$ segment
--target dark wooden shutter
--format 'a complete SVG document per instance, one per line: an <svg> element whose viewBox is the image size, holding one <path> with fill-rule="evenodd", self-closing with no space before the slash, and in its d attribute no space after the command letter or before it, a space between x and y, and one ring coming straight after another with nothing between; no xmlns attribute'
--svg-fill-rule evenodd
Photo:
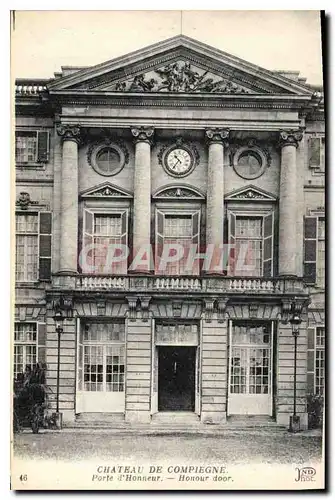
<svg viewBox="0 0 335 500"><path fill-rule="evenodd" d="M263 221L263 277L273 277L273 241L274 221L273 212L264 216Z"/></svg>
<svg viewBox="0 0 335 500"><path fill-rule="evenodd" d="M51 280L51 245L52 223L52 216L51 212L40 212L39 215L39 280Z"/></svg>
<svg viewBox="0 0 335 500"><path fill-rule="evenodd" d="M39 364L42 365L46 363L46 324L44 323L38 323L37 326L37 359L36 359Z"/></svg>
<svg viewBox="0 0 335 500"><path fill-rule="evenodd" d="M236 220L236 215L232 212L228 212L228 275L234 276L235 272L235 268L237 256L236 247L235 248L236 242L235 234Z"/></svg>
<svg viewBox="0 0 335 500"><path fill-rule="evenodd" d="M309 166L314 168L316 167L320 167L321 163L321 138L319 137L310 137L309 140L308 144L309 150Z"/></svg>
<svg viewBox="0 0 335 500"><path fill-rule="evenodd" d="M156 210L156 231L155 254L155 273L159 272L159 268L160 260L162 255L164 242L164 217L165 219L164 213L159 211L160 210Z"/></svg>
<svg viewBox="0 0 335 500"><path fill-rule="evenodd" d="M49 132L47 131L38 131L37 134L37 161L40 162L44 163L49 161Z"/></svg>
<svg viewBox="0 0 335 500"><path fill-rule="evenodd" d="M83 219L83 243L81 252L80 263L80 268L83 273L93 273L93 270L91 268L94 264L94 252L92 247L93 243L94 219L94 213L84 208Z"/></svg>
<svg viewBox="0 0 335 500"><path fill-rule="evenodd" d="M192 214L192 245L197 245L197 254L200 250L199 246L200 226L200 211L198 211ZM193 267L192 274L199 274L200 265L199 260L200 259L195 259Z"/></svg>
<svg viewBox="0 0 335 500"><path fill-rule="evenodd" d="M308 340L307 347L307 392L310 394L314 394L315 386L315 328L307 328L307 342Z"/></svg>
<svg viewBox="0 0 335 500"><path fill-rule="evenodd" d="M317 249L317 217L311 216L305 216L304 219L304 277L307 283L315 283L316 279L316 271Z"/></svg>

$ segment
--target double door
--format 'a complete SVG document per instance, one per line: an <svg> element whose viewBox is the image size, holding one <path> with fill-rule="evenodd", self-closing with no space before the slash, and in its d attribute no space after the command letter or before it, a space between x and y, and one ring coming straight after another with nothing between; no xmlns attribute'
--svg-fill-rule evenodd
<svg viewBox="0 0 335 500"><path fill-rule="evenodd" d="M78 336L77 355L77 380L76 403L76 413L89 412L101 412L114 413L124 412L125 404L125 350L123 328L118 325L112 325L105 323L90 323L81 328Z"/></svg>
<svg viewBox="0 0 335 500"><path fill-rule="evenodd" d="M230 325L230 347L228 405L228 415L272 415L272 393L273 351L272 347L273 341L273 323L268 322L256 323L234 321Z"/></svg>

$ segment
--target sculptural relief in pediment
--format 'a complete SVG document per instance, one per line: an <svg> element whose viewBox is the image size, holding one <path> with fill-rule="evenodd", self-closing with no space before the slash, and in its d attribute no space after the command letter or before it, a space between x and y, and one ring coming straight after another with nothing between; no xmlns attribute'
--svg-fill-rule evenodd
<svg viewBox="0 0 335 500"><path fill-rule="evenodd" d="M132 78L119 81L112 85L108 90L124 92L177 92L194 93L194 92L235 94L246 93L250 93L250 90L211 72L199 68L184 60L179 60L146 73L138 74Z"/></svg>

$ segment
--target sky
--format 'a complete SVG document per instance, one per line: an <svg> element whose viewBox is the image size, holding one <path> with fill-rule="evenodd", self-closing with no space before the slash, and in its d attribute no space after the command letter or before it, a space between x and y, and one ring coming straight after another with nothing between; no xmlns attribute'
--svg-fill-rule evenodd
<svg viewBox="0 0 335 500"><path fill-rule="evenodd" d="M20 11L15 11L15 26L12 22L11 47L12 58L11 63L12 75L17 78L50 78L64 66L90 66L106 61L182 33L186 35L269 70L299 70L302 77L307 77L307 83L317 85L322 84L321 37L319 11L245 11L241 10L171 11L156 10L144 11L56 11Z"/></svg>

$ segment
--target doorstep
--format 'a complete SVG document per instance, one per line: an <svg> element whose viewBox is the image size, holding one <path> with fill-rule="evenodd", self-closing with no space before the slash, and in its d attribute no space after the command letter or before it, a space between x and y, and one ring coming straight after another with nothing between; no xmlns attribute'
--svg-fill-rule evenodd
<svg viewBox="0 0 335 500"><path fill-rule="evenodd" d="M116 433L138 433L150 435L185 434L198 434L215 435L227 431L239 432L248 430L251 431L263 431L267 430L271 432L283 431L287 430L285 426L278 425L275 421L267 417L229 417L225 423L215 424L201 422L199 416L191 412L160 412L153 415L151 422L147 423L129 422L125 422L123 414L88 414L77 416L75 422L71 423L64 423L63 429L69 429L85 430L85 429L106 431Z"/></svg>

